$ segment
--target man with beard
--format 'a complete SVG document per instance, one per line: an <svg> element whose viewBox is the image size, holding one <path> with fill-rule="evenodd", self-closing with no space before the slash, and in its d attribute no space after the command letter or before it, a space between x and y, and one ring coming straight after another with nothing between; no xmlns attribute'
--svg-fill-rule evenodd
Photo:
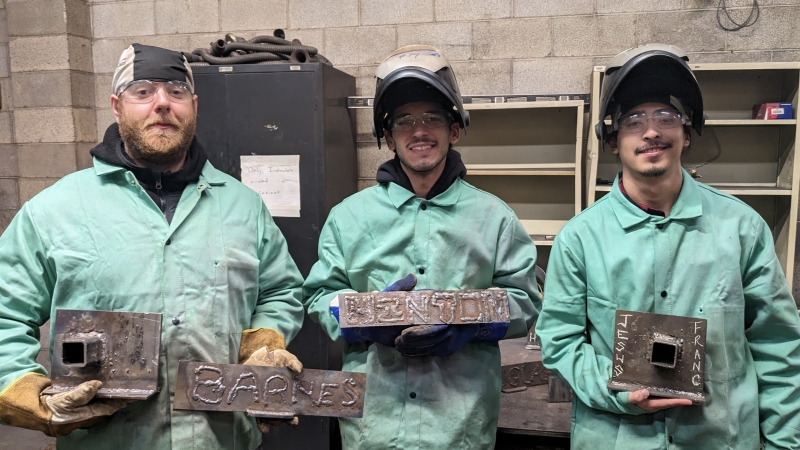
<svg viewBox="0 0 800 450"><path fill-rule="evenodd" d="M669 45L651 44L625 51L608 63L602 89L601 120L595 131L619 157L622 168L610 193L570 221L555 238L548 267L544 306L535 329L541 340L543 363L567 381L574 391L571 446L580 449L799 449L800 440L800 319L776 254L770 229L758 213L738 199L697 182L681 167L681 154L689 149L692 128L700 135L704 122L701 91L682 50ZM612 376L615 312L619 309L707 319L703 390L706 401L699 405L685 399L654 398L646 388L631 392L610 391L606 386ZM603 125L606 115L611 117L611 127Z"/></svg>
<svg viewBox="0 0 800 450"><path fill-rule="evenodd" d="M435 48L411 45L394 51L377 69L377 85L374 103L374 124L377 137L383 137L396 157L378 168L377 185L349 197L331 211L320 237L319 256L304 285L304 301L309 314L335 341L344 341L344 370L368 373L363 418L340 420L344 449L420 449L493 448L499 411L500 389L500 355L497 340L526 335L541 305L535 276L536 248L511 209L497 198L464 182L466 170L458 152L451 148L469 122L450 64ZM336 296L341 293L414 289L418 288L444 290L502 288L508 291L510 324L500 326L450 325L340 329Z"/></svg>
<svg viewBox="0 0 800 450"><path fill-rule="evenodd" d="M194 136L197 105L191 68L181 53L134 43L123 52L112 82L111 102L117 122L107 129L103 142L93 149L94 167L69 175L25 204L0 239L0 417L5 424L37 430L58 438L57 448L134 448L154 450L176 448L251 449L257 446L266 427L243 414L179 411L171 409L179 360L282 366L299 372L303 365L284 347L302 327L303 311L300 299L302 278L288 252L287 245L258 194L213 167ZM161 313L163 317L158 380L160 392L146 400L127 403L93 398L103 383L89 380L70 392L49 396L41 394L51 384L35 357L39 349L39 327L60 309L83 309Z"/></svg>

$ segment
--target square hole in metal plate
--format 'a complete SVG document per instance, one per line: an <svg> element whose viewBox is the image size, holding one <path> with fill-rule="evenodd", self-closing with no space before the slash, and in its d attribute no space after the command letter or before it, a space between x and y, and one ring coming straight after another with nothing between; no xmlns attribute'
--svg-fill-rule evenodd
<svg viewBox="0 0 800 450"><path fill-rule="evenodd" d="M669 343L659 342L652 342L651 362L650 362L655 365L668 368L675 368L677 360L678 349L677 345Z"/></svg>

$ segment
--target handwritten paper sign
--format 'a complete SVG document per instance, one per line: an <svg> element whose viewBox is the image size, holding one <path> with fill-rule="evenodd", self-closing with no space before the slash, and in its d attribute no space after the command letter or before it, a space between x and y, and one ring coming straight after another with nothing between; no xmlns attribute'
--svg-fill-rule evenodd
<svg viewBox="0 0 800 450"><path fill-rule="evenodd" d="M241 160L241 174L242 182L260 195L272 216L277 217L300 217L300 184L299 155L242 155Z"/></svg>

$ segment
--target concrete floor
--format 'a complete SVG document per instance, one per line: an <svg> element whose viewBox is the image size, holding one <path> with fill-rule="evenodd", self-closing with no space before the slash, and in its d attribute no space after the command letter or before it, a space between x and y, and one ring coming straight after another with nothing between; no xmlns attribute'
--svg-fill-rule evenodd
<svg viewBox="0 0 800 450"><path fill-rule="evenodd" d="M40 432L27 430L3 425L0 426L0 450L51 450L55 449L55 438L51 438Z"/></svg>

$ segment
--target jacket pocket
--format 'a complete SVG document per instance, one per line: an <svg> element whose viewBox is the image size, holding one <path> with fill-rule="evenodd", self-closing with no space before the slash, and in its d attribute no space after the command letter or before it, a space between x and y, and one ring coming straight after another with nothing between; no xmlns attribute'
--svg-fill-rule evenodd
<svg viewBox="0 0 800 450"><path fill-rule="evenodd" d="M249 327L250 320L258 300L259 290L259 261L254 257L243 252L229 251L226 256L215 261L215 295L206 320L211 329L218 336L223 336L229 333L240 333Z"/></svg>
<svg viewBox="0 0 800 450"><path fill-rule="evenodd" d="M703 307L707 315L708 325L706 340L706 355L705 380L723 382L741 377L746 372L747 350L744 329L744 307L739 305L715 305Z"/></svg>

